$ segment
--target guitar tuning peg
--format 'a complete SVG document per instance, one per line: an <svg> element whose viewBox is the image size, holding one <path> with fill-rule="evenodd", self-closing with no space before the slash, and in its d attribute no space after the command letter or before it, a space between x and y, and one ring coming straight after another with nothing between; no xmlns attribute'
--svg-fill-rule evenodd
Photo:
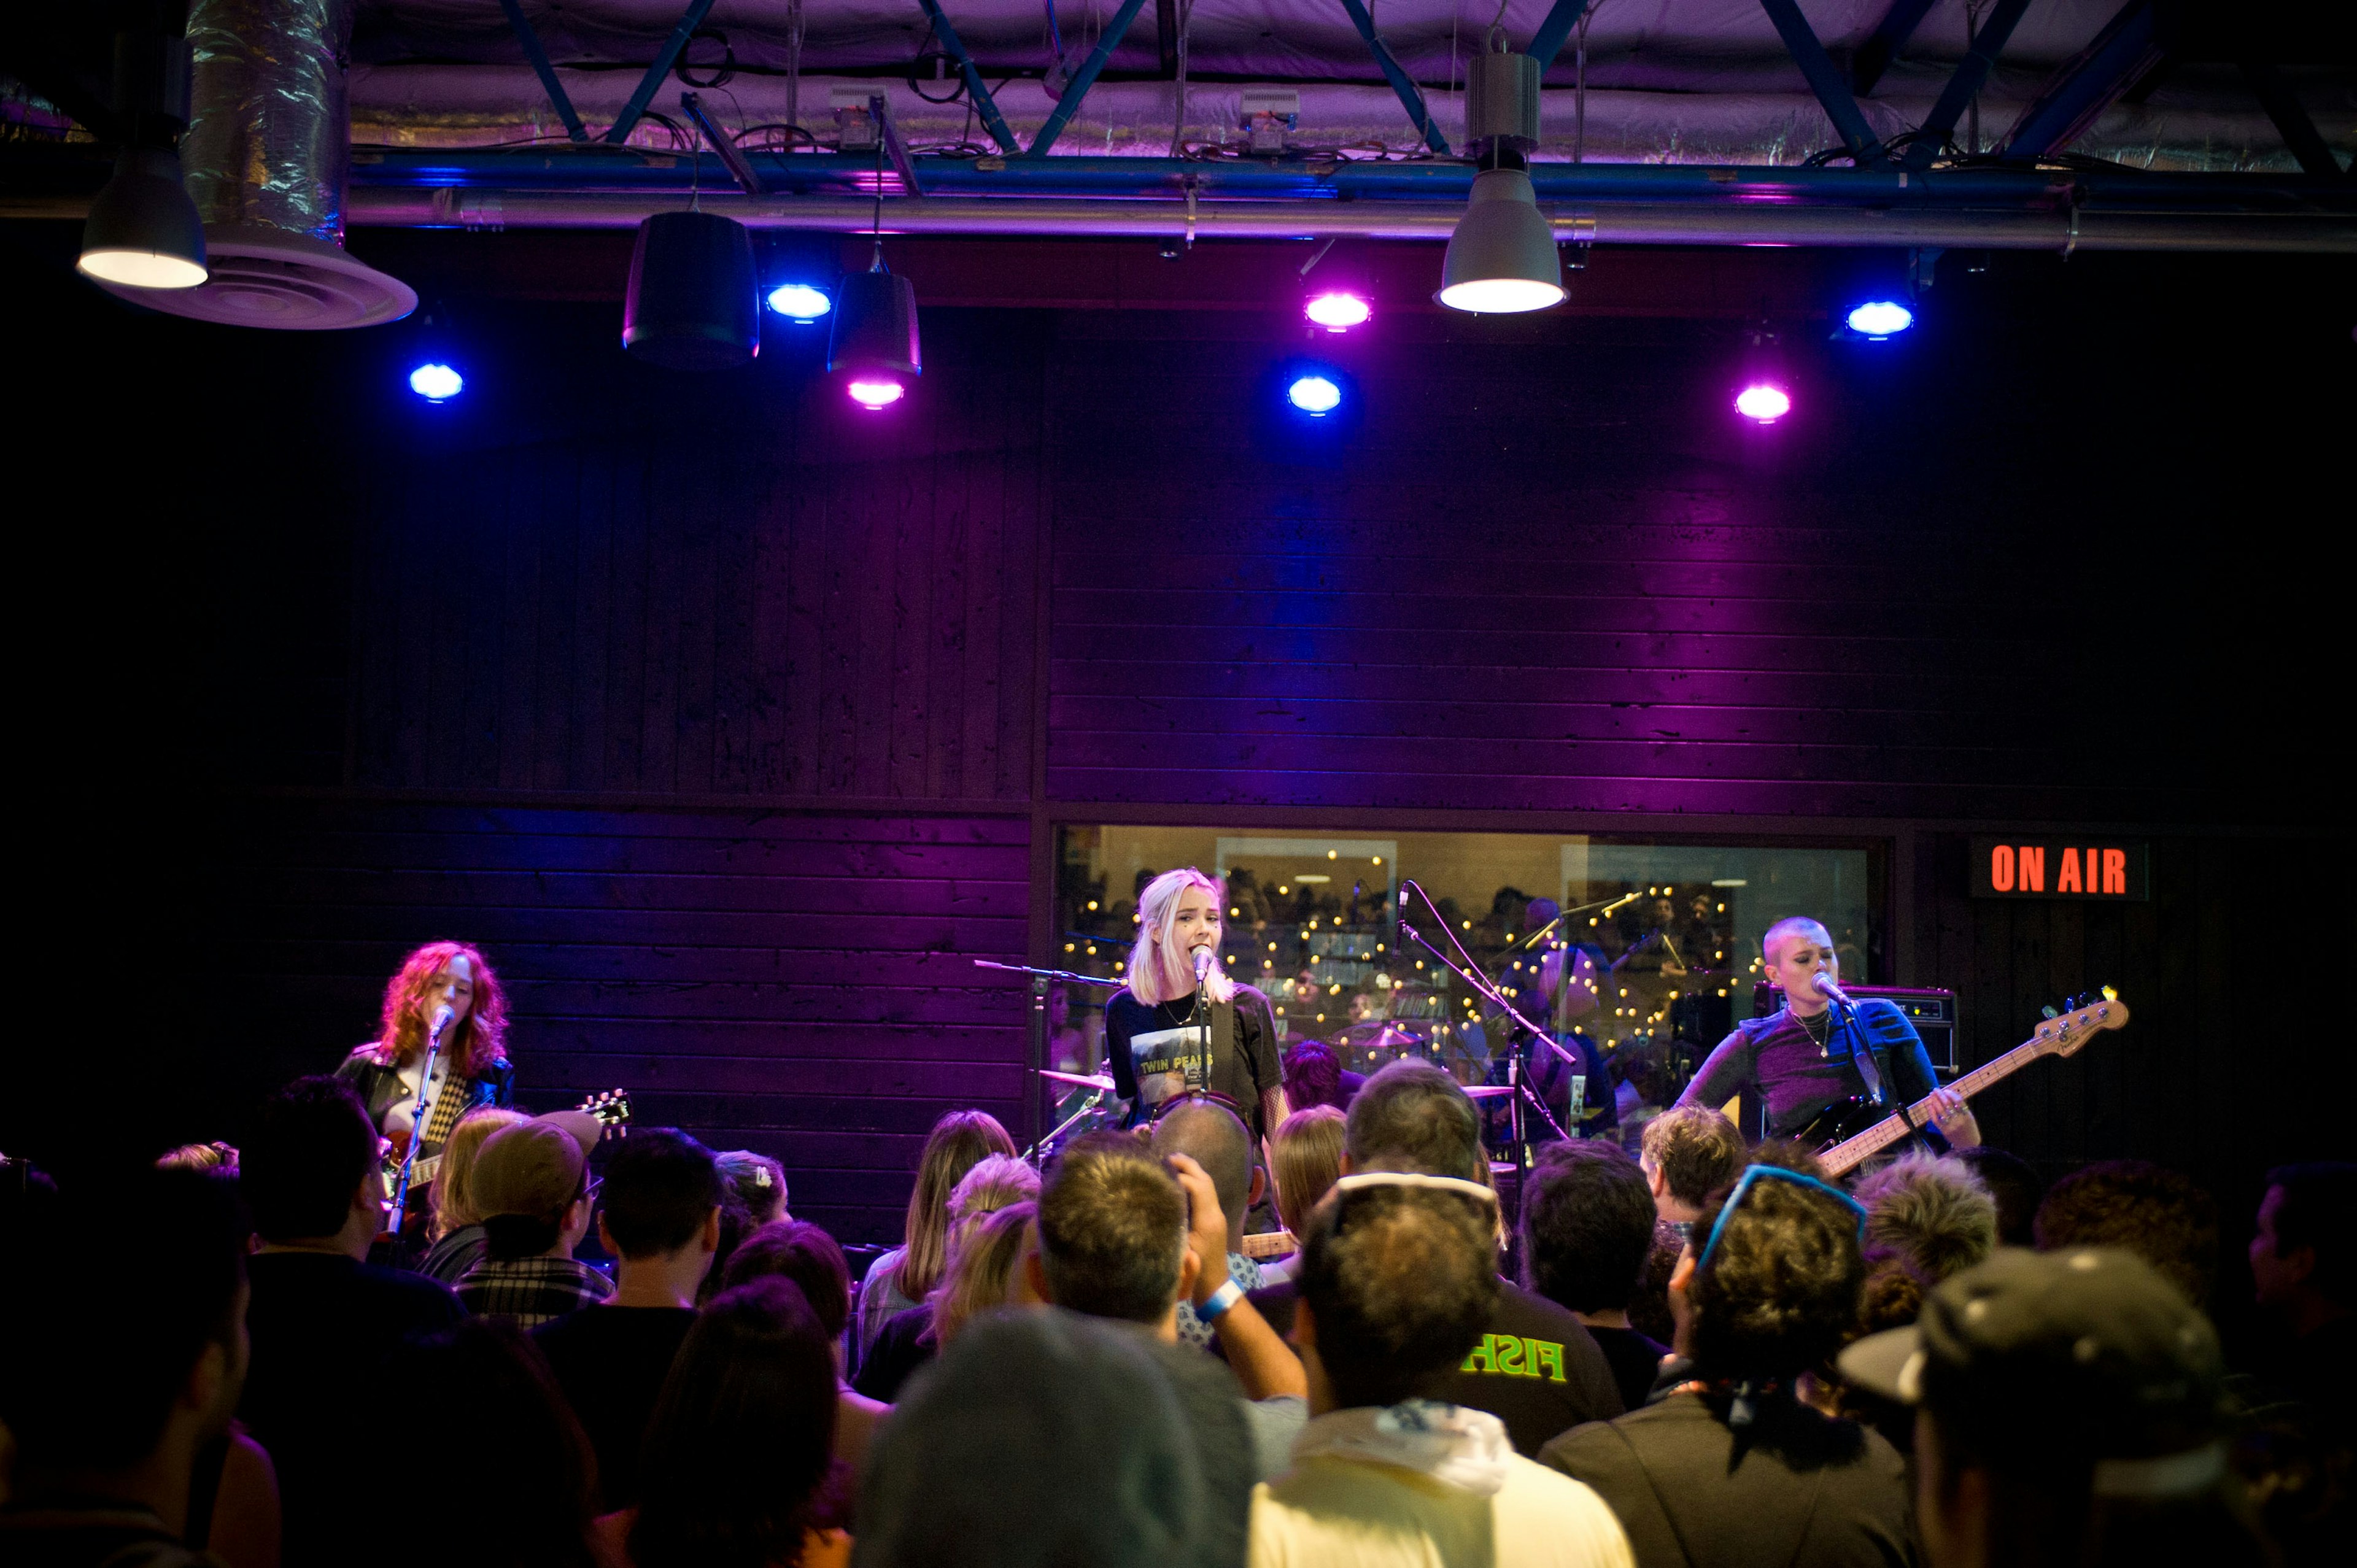
<svg viewBox="0 0 2357 1568"><path fill-rule="evenodd" d="M2101 994L2106 1002L2117 1000L2117 991L2110 985L2105 985L2101 988Z"/></svg>
<svg viewBox="0 0 2357 1568"><path fill-rule="evenodd" d="M2041 1016L2046 1019L2053 1019L2059 1015L2057 1009L2050 1004L2041 1008Z"/></svg>

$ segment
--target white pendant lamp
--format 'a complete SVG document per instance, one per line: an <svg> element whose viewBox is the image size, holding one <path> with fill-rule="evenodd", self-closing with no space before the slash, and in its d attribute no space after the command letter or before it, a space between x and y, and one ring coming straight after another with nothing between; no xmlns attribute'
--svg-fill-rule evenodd
<svg viewBox="0 0 2357 1568"><path fill-rule="evenodd" d="M1527 173L1526 156L1539 136L1539 66L1534 58L1493 49L1469 60L1467 136L1480 165L1466 213L1455 229L1446 252L1439 303L1469 313L1522 313L1550 307L1566 298L1561 263L1551 225L1536 208L1534 188Z"/></svg>

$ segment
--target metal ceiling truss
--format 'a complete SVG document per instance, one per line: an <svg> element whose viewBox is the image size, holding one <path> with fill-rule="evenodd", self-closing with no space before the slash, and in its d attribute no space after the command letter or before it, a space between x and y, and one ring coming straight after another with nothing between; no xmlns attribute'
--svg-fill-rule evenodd
<svg viewBox="0 0 2357 1568"><path fill-rule="evenodd" d="M2065 65L2024 111L1998 150L2003 156L2032 158L2052 155L2077 140L2110 105L2158 63L2165 51L2159 39L2153 0L2130 0L2083 51Z"/></svg>
<svg viewBox="0 0 2357 1568"><path fill-rule="evenodd" d="M1026 207L1112 202L1161 206L1178 179L1193 196L1259 203L1264 220L1291 223L1343 196L1371 197L1413 228L1409 208L1459 201L1470 171L1455 159L1422 91L1377 30L1365 0L1340 2L1435 162L1300 171L1184 159L1048 157L1135 21L1146 0L1123 0L1028 148L1021 145L940 0L918 0L942 50L956 67L974 112L1006 161L911 156L880 86L869 102L905 191L920 196L919 171L947 199L1024 195ZM1542 199L1651 213L1640 226L1666 236L1698 210L1697 199L1767 195L1815 209L1800 228L1813 231L1839 208L1857 218L1897 200L1964 244L1973 225L1953 204L1993 196L1997 170L1946 171L1942 179L1979 193L1923 205L1924 183L1909 178L1931 171L2025 15L2030 0L1996 0L1921 126L1893 147L1878 137L1857 101L1879 81L1928 14L1934 0L1895 0L1845 72L1814 33L1795 0L1760 1L1844 145L1850 169L1677 171L1533 168ZM2018 210L1978 243L2023 243L2058 202L2047 177L2023 166L2065 149L2166 57L2156 0L2129 0L2085 50L2055 73L1996 151L2018 169L1997 205ZM759 155L758 166L687 93L682 107L749 198L768 207L780 198L823 207L842 195L838 156ZM2356 185L2273 64L2243 60L2243 73L2310 179ZM2259 213L2190 199L2201 177L2138 177L2113 195L2118 210L2141 221L2249 224ZM690 0L604 142L622 145L710 10L713 0ZM500 0L502 11L573 141L590 139L517 0ZM515 204L625 198L611 177L574 162L581 179L531 180L509 192ZM1594 0L1555 0L1526 48L1544 73L1568 43ZM1172 73L1181 0L1157 0L1157 48L1165 75ZM2346 249L2352 218L2330 204L2309 210L2324 249ZM969 220L942 206L930 223L966 229ZM1359 226L1383 232L1389 221L1362 208ZM512 156L484 166L496 168L525 174ZM2092 194L2081 174L2075 209Z"/></svg>

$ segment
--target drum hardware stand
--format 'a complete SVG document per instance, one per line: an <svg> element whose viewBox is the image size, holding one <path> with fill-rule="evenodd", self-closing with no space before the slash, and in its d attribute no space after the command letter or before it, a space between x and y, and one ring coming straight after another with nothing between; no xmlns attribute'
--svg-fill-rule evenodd
<svg viewBox="0 0 2357 1568"><path fill-rule="evenodd" d="M1528 1034L1545 1043L1565 1064L1584 1073L1586 1065L1519 1012L1465 954L1468 962L1462 968L1430 942L1403 917L1399 922L1401 929L1469 988ZM1528 1170L1528 1144L1522 1106L1530 1090L1520 1076L1521 1048L1511 1049L1508 1058L1510 1141L1518 1171ZM1531 1096L1541 1115L1559 1137L1568 1141L1569 1135L1554 1119L1543 1102ZM1413 887L1437 917L1437 907L1419 884L1403 878L1403 890Z"/></svg>
<svg viewBox="0 0 2357 1568"><path fill-rule="evenodd" d="M1049 968L1005 963L978 958L972 961L976 967L1023 974L1030 977L1030 1004L1028 1011L1027 1079L1030 1090L1025 1098L1024 1126L1027 1134L1035 1131L1039 1119L1039 1095L1043 1090L1039 1075L1046 1062L1048 993L1051 983L1091 985L1117 991L1126 983L1123 980L1090 975ZM1049 1140L1045 1138L1034 1138L1032 1147L1036 1149Z"/></svg>
<svg viewBox="0 0 2357 1568"><path fill-rule="evenodd" d="M1099 1110L1104 1104L1106 1090L1092 1089L1080 1106L1067 1118L1022 1152L1020 1158L1026 1163L1038 1167L1043 1151L1054 1145L1062 1133L1077 1122Z"/></svg>

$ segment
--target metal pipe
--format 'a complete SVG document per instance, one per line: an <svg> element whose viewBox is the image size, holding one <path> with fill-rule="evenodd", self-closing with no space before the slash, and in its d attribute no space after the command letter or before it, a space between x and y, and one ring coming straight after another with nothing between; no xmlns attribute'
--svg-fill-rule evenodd
<svg viewBox="0 0 2357 1568"><path fill-rule="evenodd" d="M2208 213L2152 210L1917 209L1628 201L1552 202L1541 197L1559 236L1620 244L1856 246L2357 253L2357 213ZM347 208L351 223L386 227L632 228L651 213L677 209L677 198L661 193L372 188L355 188ZM1187 211L1179 201L996 199L936 194L920 202L888 199L883 205L885 231L907 234L1165 237L1183 231ZM1193 224L1200 238L1267 238L1345 235L1375 239L1445 241L1464 211L1461 200L1274 200L1197 202ZM764 199L706 194L703 206L758 229L846 232L866 227L875 207L870 198L817 196Z"/></svg>

